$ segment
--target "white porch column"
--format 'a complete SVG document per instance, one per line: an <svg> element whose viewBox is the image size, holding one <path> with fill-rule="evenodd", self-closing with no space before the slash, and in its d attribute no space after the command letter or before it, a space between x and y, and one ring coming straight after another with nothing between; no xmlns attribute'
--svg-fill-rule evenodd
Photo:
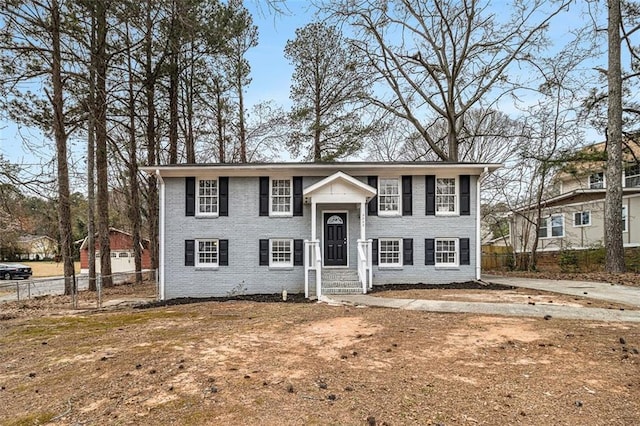
<svg viewBox="0 0 640 426"><path fill-rule="evenodd" d="M366 213L365 215L366 204L364 200L360 202L360 240L364 241L366 239L365 235L366 227Z"/></svg>
<svg viewBox="0 0 640 426"><path fill-rule="evenodd" d="M311 209L311 239L312 241L316 241L317 237L316 226L317 217L316 210L316 206L317 208L316 202L314 198L312 198Z"/></svg>

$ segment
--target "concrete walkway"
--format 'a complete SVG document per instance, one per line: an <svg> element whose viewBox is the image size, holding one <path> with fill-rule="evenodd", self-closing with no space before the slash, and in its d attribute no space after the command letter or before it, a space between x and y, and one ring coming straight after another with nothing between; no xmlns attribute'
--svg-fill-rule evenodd
<svg viewBox="0 0 640 426"><path fill-rule="evenodd" d="M510 286L526 288L560 293L579 297L627 304L640 308L640 287L636 287L617 285L607 283L580 281L537 279L483 275L482 281Z"/></svg>
<svg viewBox="0 0 640 426"><path fill-rule="evenodd" d="M536 317L550 319L555 318L600 321L640 322L640 311L636 311L580 307L541 305L530 305L510 303L466 302L420 300L414 299L397 299L377 297L366 295L332 295L329 299L338 302L356 305L436 312L459 313L473 313L493 315ZM640 287L628 287L608 284L576 281L561 281L530 279L511 277L497 277L487 276L482 279L489 282L518 287L528 288L572 295L580 297L623 303L640 307Z"/></svg>

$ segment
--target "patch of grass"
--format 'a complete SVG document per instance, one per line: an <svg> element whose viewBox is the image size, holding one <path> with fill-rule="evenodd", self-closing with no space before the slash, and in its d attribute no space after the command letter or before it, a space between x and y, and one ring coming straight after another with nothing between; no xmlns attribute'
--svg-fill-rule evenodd
<svg viewBox="0 0 640 426"><path fill-rule="evenodd" d="M146 311L124 312L85 316L72 316L61 318L55 318L47 317L36 319L29 324L15 329L4 340L8 342L18 339L45 339L55 335L76 333L85 336L104 332L112 329L121 328L133 325L139 326L156 319L182 318L190 316L190 312L181 312L161 310L150 310Z"/></svg>
<svg viewBox="0 0 640 426"><path fill-rule="evenodd" d="M25 426L42 425L50 422L54 418L55 414L48 412L42 412L40 413L34 413L15 419L9 420L8 423L5 423L6 426Z"/></svg>

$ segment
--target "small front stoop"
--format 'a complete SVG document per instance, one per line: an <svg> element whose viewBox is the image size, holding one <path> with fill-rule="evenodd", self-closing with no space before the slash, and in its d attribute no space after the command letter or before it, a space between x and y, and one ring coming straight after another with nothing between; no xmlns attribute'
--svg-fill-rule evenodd
<svg viewBox="0 0 640 426"><path fill-rule="evenodd" d="M338 294L342 295L357 294L362 294L362 284L360 283L357 270L347 269L322 269L322 295Z"/></svg>

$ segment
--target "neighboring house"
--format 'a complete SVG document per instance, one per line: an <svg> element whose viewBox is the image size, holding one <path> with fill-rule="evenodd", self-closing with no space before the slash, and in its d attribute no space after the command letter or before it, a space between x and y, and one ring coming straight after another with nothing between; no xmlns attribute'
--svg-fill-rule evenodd
<svg viewBox="0 0 640 426"><path fill-rule="evenodd" d="M56 255L58 251L58 246L56 240L47 236L41 236L28 235L24 236L20 236L17 241L16 246L17 255L20 260L36 260L53 259Z"/></svg>
<svg viewBox="0 0 640 426"><path fill-rule="evenodd" d="M111 227L109 233L110 243L111 265L112 273L128 272L135 271L135 263L132 234ZM80 253L81 273L88 273L89 263L89 256L88 237L85 237L80 247ZM141 244L142 254L141 258L142 262L142 269L151 269L151 263L149 245L149 240L143 239ZM95 240L95 248L96 270L100 271L100 248L97 234Z"/></svg>
<svg viewBox="0 0 640 426"><path fill-rule="evenodd" d="M530 224L539 220L540 226L537 238L538 243L537 251L557 251L567 249L586 249L604 246L604 203L606 188L604 169L605 161L584 161L578 164L571 164L563 169L555 178L561 193L545 200L539 206L533 205L518 209L512 217L510 233L512 246L516 252L529 252L535 240L534 229ZM621 215L623 222L623 239L625 247L640 247L640 163L633 161L634 157L628 150L625 155L625 163L622 182L623 186L623 199ZM590 146L582 150L583 154L603 152L604 147L603 143ZM538 206L542 210L538 219Z"/></svg>
<svg viewBox="0 0 640 426"><path fill-rule="evenodd" d="M479 176L500 167L495 164L435 163L275 163L259 164L171 165L142 168L147 172L158 175L160 187L160 298L223 296L238 294L303 293L308 297L331 293L365 292L373 285L396 283L443 283L468 281L480 278Z"/></svg>

